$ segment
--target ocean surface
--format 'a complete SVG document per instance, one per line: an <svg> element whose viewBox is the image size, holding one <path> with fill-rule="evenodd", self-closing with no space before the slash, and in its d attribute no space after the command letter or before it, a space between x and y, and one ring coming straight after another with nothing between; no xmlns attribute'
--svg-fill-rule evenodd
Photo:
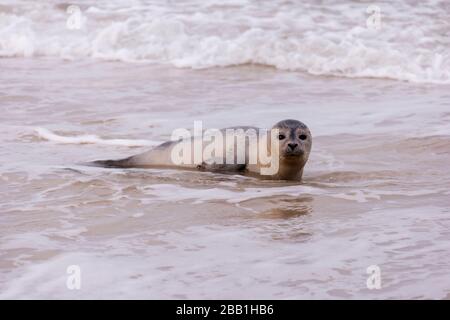
<svg viewBox="0 0 450 320"><path fill-rule="evenodd" d="M450 299L450 2L446 1L271 1L242 0L226 1L46 1L1 1L0 12L0 298L27 299L133 299ZM142 152L170 138L173 130L180 128L193 129L194 121L202 121L205 128L251 125L266 128L285 118L299 119L308 125L313 135L313 147L302 182L270 181L237 175L162 169L108 169L85 166L85 161L120 158ZM70 266L79 267L81 288L72 290L67 284ZM380 288L370 288L367 269L374 266L380 268ZM373 25L370 18L379 8L381 23Z"/></svg>

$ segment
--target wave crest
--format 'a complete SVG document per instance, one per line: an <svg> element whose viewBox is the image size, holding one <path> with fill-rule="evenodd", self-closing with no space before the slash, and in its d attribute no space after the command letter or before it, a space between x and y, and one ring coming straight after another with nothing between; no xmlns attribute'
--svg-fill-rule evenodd
<svg viewBox="0 0 450 320"><path fill-rule="evenodd" d="M450 43L445 35L449 33L448 26L443 25L440 18L444 14L436 8L435 17L425 26L421 24L421 15L405 2L396 3L397 8L389 8L399 19L386 24L379 30L371 30L365 27L365 8L361 5L350 4L346 7L340 6L342 11L328 10L308 3L294 6L273 7L270 14L270 4L265 4L259 9L243 3L239 6L242 10L214 9L194 1L190 8L193 12L178 10L187 6L175 4L165 7L147 6L132 8L127 11L116 4L107 9L88 7L83 11L86 22L81 30L68 30L65 23L66 13L47 4L42 6L41 13L22 7L23 14L0 13L0 57L14 57L51 56L72 59L91 57L101 59L131 62L166 63L183 68L204 68L232 66L246 64L260 64L274 67L281 70L300 71L315 75L386 78L416 82L449 84L450 80Z"/></svg>

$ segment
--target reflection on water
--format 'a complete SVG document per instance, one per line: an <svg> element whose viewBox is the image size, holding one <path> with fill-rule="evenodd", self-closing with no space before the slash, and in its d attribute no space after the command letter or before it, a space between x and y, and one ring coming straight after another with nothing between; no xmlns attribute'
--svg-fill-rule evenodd
<svg viewBox="0 0 450 320"><path fill-rule="evenodd" d="M301 197L292 199L288 198L284 199L271 199L270 202L271 203L278 207L276 207L262 213L263 217L278 219L287 219L294 218L306 215L311 213L312 207L308 203L313 201L313 197Z"/></svg>

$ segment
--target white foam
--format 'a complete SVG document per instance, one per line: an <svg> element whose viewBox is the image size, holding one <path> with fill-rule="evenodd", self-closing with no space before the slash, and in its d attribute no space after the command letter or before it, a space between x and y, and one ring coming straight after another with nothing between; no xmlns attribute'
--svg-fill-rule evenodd
<svg viewBox="0 0 450 320"><path fill-rule="evenodd" d="M423 3L423 9L427 14L427 24L422 24L423 12L405 0L379 6L384 17L391 16L389 23L382 20L381 30L371 30L366 27L367 13L365 4L353 3L336 4L325 9L310 2L279 5L275 3L260 4L255 1L238 1L234 4L239 10L231 10L218 1L197 1L163 4L137 4L124 8L120 2L112 1L95 3L97 7L87 7L82 13L87 22L81 30L66 30L67 13L47 3L36 4L32 7L23 4L16 9L14 14L0 12L0 57L17 57L50 56L73 59L89 57L130 62L168 63L177 67L198 68L222 67L245 64L262 64L283 70L300 71L316 75L386 78L424 83L450 84L450 44L448 40L449 27L441 23L447 18L443 11L429 3Z"/></svg>
<svg viewBox="0 0 450 320"><path fill-rule="evenodd" d="M292 196L294 197L302 195L321 194L325 193L321 189L302 185L291 186L287 187L257 188L246 188L241 191L236 191L220 188L201 189L184 187L168 184L153 184L142 189L147 195L154 195L157 201L192 201L193 204L197 204L210 201L224 200L230 203L237 204L249 200L279 195ZM147 200L151 202L155 200Z"/></svg>
<svg viewBox="0 0 450 320"><path fill-rule="evenodd" d="M160 142L147 140L121 139L103 139L95 135L63 136L59 135L47 129L43 128L36 128L35 131L40 137L46 140L59 143L68 144L99 144L104 145L127 146L131 147L140 146L155 146Z"/></svg>
<svg viewBox="0 0 450 320"><path fill-rule="evenodd" d="M237 191L224 188L214 188L204 189L183 187L178 185L166 184L154 184L144 187L138 187L147 195L155 196L144 200L145 203L156 202L171 202L186 201L193 204L199 204L214 201L225 201L237 205L245 201L269 197L278 196L299 197L309 195L320 195L354 202L363 203L371 201L380 201L383 197L394 196L416 197L443 193L447 191L446 189L427 189L416 191L389 191L374 189L363 188L359 189L352 189L344 193L340 193L335 190L328 190L321 188L312 187L305 184L281 187L263 187L247 188Z"/></svg>

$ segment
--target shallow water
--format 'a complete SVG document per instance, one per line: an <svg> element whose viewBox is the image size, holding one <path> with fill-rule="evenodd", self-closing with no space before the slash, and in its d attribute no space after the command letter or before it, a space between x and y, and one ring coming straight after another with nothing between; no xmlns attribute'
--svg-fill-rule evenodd
<svg viewBox="0 0 450 320"><path fill-rule="evenodd" d="M165 65L131 64L91 60L63 61L52 58L0 59L1 133L0 194L0 298L183 298L448 298L450 293L448 278L450 229L449 171L450 151L450 96L447 86L407 83L387 80L316 77L256 65L202 70L178 69ZM128 156L148 149L150 145L169 139L173 129L181 127L192 129L194 120L202 120L205 127L217 128L240 124L267 127L284 118L295 118L307 123L313 134L313 148L302 183L267 181L241 176L176 170L108 169L82 166L83 161ZM66 268L71 265L81 266L82 290L68 290ZM380 266L382 285L380 290L368 290L366 268L372 265Z"/></svg>

